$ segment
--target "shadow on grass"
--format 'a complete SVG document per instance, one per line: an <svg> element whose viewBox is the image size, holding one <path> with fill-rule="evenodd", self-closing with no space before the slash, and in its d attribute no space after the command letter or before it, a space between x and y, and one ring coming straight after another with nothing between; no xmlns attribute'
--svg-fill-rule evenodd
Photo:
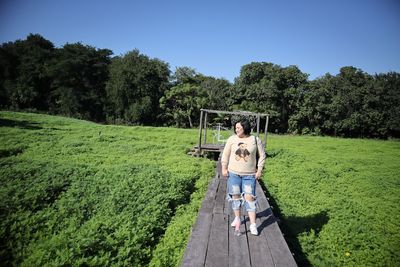
<svg viewBox="0 0 400 267"><path fill-rule="evenodd" d="M16 156L24 152L25 148L26 147L13 147L15 148L4 149L0 149L0 158L3 158L12 156Z"/></svg>
<svg viewBox="0 0 400 267"><path fill-rule="evenodd" d="M306 254L302 250L298 237L299 233L310 232L312 229L318 236L318 234L322 228L329 220L328 211L323 211L309 216L301 217L292 216L285 218L282 215L282 213L276 201L270 193L263 183L261 185L268 199L270 204L273 208L274 215L277 219L281 230L284 234L285 239L292 253L294 253L294 257L298 266L312 266L308 260Z"/></svg>
<svg viewBox="0 0 400 267"><path fill-rule="evenodd" d="M277 156L283 152L283 149L271 149L273 150L266 151L267 157L268 158L273 158Z"/></svg>
<svg viewBox="0 0 400 267"><path fill-rule="evenodd" d="M33 130L38 130L43 129L42 127L35 125L37 123L33 123L28 121L21 121L6 119L0 119L0 127L16 127L24 129Z"/></svg>

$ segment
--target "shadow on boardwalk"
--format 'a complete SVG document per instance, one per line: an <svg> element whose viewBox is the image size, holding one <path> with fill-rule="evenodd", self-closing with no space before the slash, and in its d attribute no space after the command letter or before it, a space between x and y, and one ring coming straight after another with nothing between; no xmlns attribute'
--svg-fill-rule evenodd
<svg viewBox="0 0 400 267"><path fill-rule="evenodd" d="M221 177L221 165L218 161L216 175L210 183L205 197L200 210L184 255L182 266L216 266L220 267L229 266L297 266L292 254L284 238L266 197L260 185L257 183L257 192L259 207L257 215L257 224L259 232L259 236L254 236L249 233L249 220L246 213L242 217L241 236L234 236L234 232L230 225L233 215L227 202L226 197L226 179Z"/></svg>

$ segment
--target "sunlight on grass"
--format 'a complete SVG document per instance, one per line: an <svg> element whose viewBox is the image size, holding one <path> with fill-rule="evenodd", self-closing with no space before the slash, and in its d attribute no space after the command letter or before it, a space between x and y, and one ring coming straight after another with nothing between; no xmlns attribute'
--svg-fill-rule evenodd
<svg viewBox="0 0 400 267"><path fill-rule="evenodd" d="M269 137L269 154L273 156L268 159L265 183L269 191L277 202L288 229L299 241L303 255L313 265L350 265L363 266L374 265L397 266L400 258L399 245L400 214L397 205L400 201L400 163L400 142L394 141L347 139L326 137L292 136L279 136L273 135ZM326 213L325 219L315 215ZM301 255L295 255L302 260Z"/></svg>
<svg viewBox="0 0 400 267"><path fill-rule="evenodd" d="M198 142L198 129L186 129L101 125L84 121L53 116L24 113L0 112L0 181L1 239L6 241L2 248L0 258L9 265L31 266L72 264L103 265L179 265L194 222L209 182L214 174L215 163L207 159L190 157L185 153ZM349 139L326 137L268 135L267 158L263 182L275 206L274 213L281 216L283 231L299 265L328 266L399 266L400 214L398 207L400 200L400 143L396 141ZM207 138L213 139L210 131Z"/></svg>

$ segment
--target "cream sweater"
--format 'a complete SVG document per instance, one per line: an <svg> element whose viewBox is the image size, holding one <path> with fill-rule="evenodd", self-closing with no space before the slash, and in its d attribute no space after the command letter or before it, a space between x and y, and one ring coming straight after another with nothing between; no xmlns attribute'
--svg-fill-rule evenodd
<svg viewBox="0 0 400 267"><path fill-rule="evenodd" d="M232 172L239 175L251 175L257 173L256 164L256 154L258 149L259 160L258 161L258 170L262 171L264 164L266 156L263 144L259 138L257 138L257 144L255 137L251 135L248 137L240 138L236 135L232 135L232 136L228 138L227 142L224 148L221 160L222 167L227 167L229 172Z"/></svg>

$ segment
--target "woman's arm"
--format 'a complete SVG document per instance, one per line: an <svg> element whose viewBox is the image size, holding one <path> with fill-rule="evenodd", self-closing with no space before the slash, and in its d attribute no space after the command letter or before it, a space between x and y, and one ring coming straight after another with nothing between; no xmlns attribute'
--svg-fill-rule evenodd
<svg viewBox="0 0 400 267"><path fill-rule="evenodd" d="M232 138L230 136L227 141L224 148L221 159L222 171L222 175L223 177L227 177L228 175L228 169L229 159L231 152L231 142Z"/></svg>
<svg viewBox="0 0 400 267"><path fill-rule="evenodd" d="M260 179L262 175L263 168L265 163L266 155L263 143L262 142L259 138L256 138L257 142L257 148L259 157L257 165L256 179Z"/></svg>

